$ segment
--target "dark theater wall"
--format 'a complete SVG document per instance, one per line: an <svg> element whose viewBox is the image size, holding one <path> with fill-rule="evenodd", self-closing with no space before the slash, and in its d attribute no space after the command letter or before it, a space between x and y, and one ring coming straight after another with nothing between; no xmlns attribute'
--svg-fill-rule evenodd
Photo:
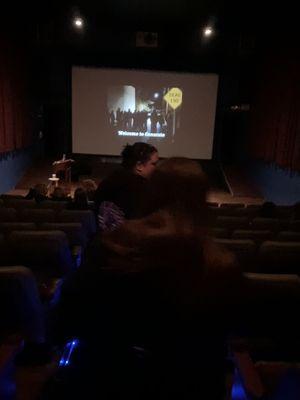
<svg viewBox="0 0 300 400"><path fill-rule="evenodd" d="M31 165L34 160L43 156L44 152L43 144L42 140L26 148L3 154L0 154L0 194L5 193L13 189L18 182L22 177L27 168Z"/></svg>

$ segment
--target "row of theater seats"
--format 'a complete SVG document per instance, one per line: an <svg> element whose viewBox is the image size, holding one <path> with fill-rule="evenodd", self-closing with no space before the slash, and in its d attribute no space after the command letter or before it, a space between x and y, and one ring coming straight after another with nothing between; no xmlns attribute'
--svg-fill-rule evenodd
<svg viewBox="0 0 300 400"><path fill-rule="evenodd" d="M21 209L8 208L4 207L0 209L0 222L25 222L34 223L39 225L45 223L81 223L86 234L90 238L96 231L96 223L95 214L90 210L65 210L43 209L39 209L31 208L27 209L19 208Z"/></svg>
<svg viewBox="0 0 300 400"><path fill-rule="evenodd" d="M230 231L243 229L244 230L268 230L274 232L287 231L300 232L300 220L292 220L272 218L266 218L256 217L252 219L247 217L227 216L217 216L212 223L213 227L226 229Z"/></svg>
<svg viewBox="0 0 300 400"><path fill-rule="evenodd" d="M48 209L61 210L66 208L69 203L68 201L60 201L46 200L39 202L34 201L36 200L32 200L21 198L16 198L12 196L9 197L1 198L0 199L0 208L5 208L3 207L9 208L22 209L34 209L32 208L41 209L46 208Z"/></svg>
<svg viewBox="0 0 300 400"><path fill-rule="evenodd" d="M32 222L0 222L0 232L4 237L8 237L13 231L30 231L30 233L37 231L56 231L61 231L65 233L67 237L69 244L71 248L78 246L85 248L87 244L88 239L87 234L83 227L81 223L75 222L43 223L39 224Z"/></svg>
<svg viewBox="0 0 300 400"><path fill-rule="evenodd" d="M282 231L276 232L278 231L273 231L266 229L238 229L232 230L225 228L213 228L211 231L212 236L216 238L227 239L247 239L253 240L256 244L260 244L264 241L270 240L275 241L296 241L296 242L300 241L300 231L292 230Z"/></svg>
<svg viewBox="0 0 300 400"><path fill-rule="evenodd" d="M300 275L300 220L294 219L294 207L284 206L277 206L274 210L275 218L259 217L260 213L261 207L255 205L246 207L242 204L223 204L218 207L210 205L210 211L212 223L211 235L214 237L216 242L234 252L243 270L247 271L263 273L297 274Z"/></svg>
<svg viewBox="0 0 300 400"><path fill-rule="evenodd" d="M233 360L244 389L246 398L264 398L273 394L277 387L280 377L287 375L289 371L300 374L299 362L300 358L300 349L299 330L295 328L295 319L300 303L300 221L295 218L294 207L286 206L276 206L272 218L261 218L261 206L257 205L208 203L213 227L211 233L216 242L234 252L243 270L253 272L244 272L245 285L243 289L243 295L242 306L238 305L235 311L237 317L238 330L229 342Z"/></svg>
<svg viewBox="0 0 300 400"><path fill-rule="evenodd" d="M207 201L207 205L210 207L214 208L231 209L243 208L252 209L261 209L262 206L267 203L254 204L250 204L239 202L241 203L232 203L224 202L222 203ZM293 212L293 211L297 205L276 205L273 203L268 202L268 204L271 204L277 210Z"/></svg>
<svg viewBox="0 0 300 400"><path fill-rule="evenodd" d="M43 206L53 206L53 208L23 208L22 204L35 203L31 200L13 199L6 200L18 202L18 208L0 207L0 266L6 266L21 265L30 269L34 274L40 287L47 288L49 297L53 296L68 273L80 265L83 251L89 241L96 232L96 220L94 212L90 210L63 210L61 202L44 202Z"/></svg>
<svg viewBox="0 0 300 400"><path fill-rule="evenodd" d="M252 240L242 239L214 239L216 243L226 248L235 254L238 261L243 271L269 273L296 274L300 275L300 242L289 242L265 241L258 245Z"/></svg>
<svg viewBox="0 0 300 400"><path fill-rule="evenodd" d="M224 203L219 206L211 206L209 202L208 205L210 212L213 217L222 216L236 216L254 218L260 216L266 216L281 219L297 219L297 215L299 214L299 211L296 211L295 206L275 206L270 209L263 208L265 206L255 205L247 205L234 203L230 204Z"/></svg>
<svg viewBox="0 0 300 400"><path fill-rule="evenodd" d="M300 369L300 334L299 329L295 324L295 319L298 313L300 302L300 276L284 274L279 275L256 273L244 273L245 284L243 288L243 301L237 307L236 313L238 326L237 335L233 335L229 341L233 361L244 390L246 399L261 398L274 398L274 392L278 393L279 381L281 386L290 379L289 385L295 385L295 377L299 383ZM284 391L279 398L286 398ZM292 387L285 387L285 390L290 391Z"/></svg>

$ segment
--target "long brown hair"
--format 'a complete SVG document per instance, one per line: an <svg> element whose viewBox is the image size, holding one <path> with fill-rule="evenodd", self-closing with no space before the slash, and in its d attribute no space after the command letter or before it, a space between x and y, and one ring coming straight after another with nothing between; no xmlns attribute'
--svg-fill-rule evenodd
<svg viewBox="0 0 300 400"><path fill-rule="evenodd" d="M154 212L160 210L166 210L183 222L183 220L191 224L196 227L203 227L207 225L208 219L206 204L206 196L208 185L207 179L200 166L197 162L186 158L174 157L161 162L154 173L151 182L151 186L149 200L149 211Z"/></svg>

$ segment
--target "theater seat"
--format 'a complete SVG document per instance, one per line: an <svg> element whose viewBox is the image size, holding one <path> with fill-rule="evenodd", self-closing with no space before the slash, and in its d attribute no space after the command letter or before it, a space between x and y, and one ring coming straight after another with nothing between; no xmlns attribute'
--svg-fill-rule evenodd
<svg viewBox="0 0 300 400"><path fill-rule="evenodd" d="M256 267L254 261L256 254L256 246L253 240L245 240L223 239L214 239L215 242L222 246L226 247L230 251L231 251L235 254L240 265L243 271L255 271Z"/></svg>
<svg viewBox="0 0 300 400"><path fill-rule="evenodd" d="M287 242L271 241L267 241L262 244L259 250L259 258L258 260L260 271L263 272L300 274L300 242Z"/></svg>
<svg viewBox="0 0 300 400"><path fill-rule="evenodd" d="M232 239L246 239L253 240L256 244L260 244L264 241L272 239L274 235L271 231L267 230L235 230L232 235Z"/></svg>
<svg viewBox="0 0 300 400"><path fill-rule="evenodd" d="M298 314L300 302L300 279L298 275L276 274L260 274L245 273L244 278L244 296L242 310L239 315L242 323L245 336L231 340L230 346L237 369L242 379L244 388L250 399L254 396L262 397L262 391L267 399L272 392L269 378L261 369L262 364L270 370L270 366L274 370L274 366L293 365L300 360L300 352L299 329L295 323L295 319ZM274 382L278 384L280 374L276 374Z"/></svg>
<svg viewBox="0 0 300 400"><path fill-rule="evenodd" d="M238 229L247 229L249 225L249 221L247 217L243 217L223 216L218 216L216 220L216 227L219 228L223 228L228 229L232 231Z"/></svg>
<svg viewBox="0 0 300 400"><path fill-rule="evenodd" d="M55 201L47 200L36 204L35 208L38 209L49 209L57 211L60 211L66 209L68 202L66 201Z"/></svg>
<svg viewBox="0 0 300 400"><path fill-rule="evenodd" d="M300 242L300 232L290 231L280 231L278 235L276 239L276 240L281 241L289 241Z"/></svg>
<svg viewBox="0 0 300 400"><path fill-rule="evenodd" d="M4 203L6 200L19 199L24 199L24 196L20 195L5 194L1 194L0 197L2 201L3 199Z"/></svg>
<svg viewBox="0 0 300 400"><path fill-rule="evenodd" d="M24 209L19 212L19 220L23 222L33 222L37 224L55 222L56 214L54 210L48 209Z"/></svg>
<svg viewBox="0 0 300 400"><path fill-rule="evenodd" d="M33 200L25 199L17 199L13 198L13 199L6 198L5 201L5 206L9 208L15 208L16 210L25 209L35 208L36 204L37 203Z"/></svg>
<svg viewBox="0 0 300 400"><path fill-rule="evenodd" d="M245 206L245 204L243 203L221 203L220 206L220 208L244 208Z"/></svg>
<svg viewBox="0 0 300 400"><path fill-rule="evenodd" d="M36 229L36 225L35 223L23 222L4 222L0 223L0 232L6 235L10 234L12 231L16 231L20 230L23 231L34 230Z"/></svg>
<svg viewBox="0 0 300 400"><path fill-rule="evenodd" d="M230 235L230 234L229 230L222 228L213 228L211 231L212 236L216 238L224 238L229 239Z"/></svg>
<svg viewBox="0 0 300 400"><path fill-rule="evenodd" d="M299 337L298 333L296 333L296 326L293 330L295 316L298 312L300 304L300 279L298 275L288 274L244 273L243 297L240 300L240 313L237 317L247 340L244 344L247 344L247 350L251 350L254 356L254 347L256 347L256 354L265 352L268 353L269 349L276 347L276 343L281 346L292 349L286 341L289 337L295 339L295 344L300 345ZM300 346L298 354L300 357Z"/></svg>
<svg viewBox="0 0 300 400"><path fill-rule="evenodd" d="M65 222L67 223L60 222L61 223L57 222L53 223L45 223L41 224L39 228L42 230L48 231L63 231L66 235L68 239L70 246L82 246L83 249L86 246L87 242L87 238L81 223L71 222ZM1 229L1 224L0 226L0 231Z"/></svg>
<svg viewBox="0 0 300 400"><path fill-rule="evenodd" d="M246 206L248 209L252 209L257 210L257 211L261 209L261 205L259 204L247 204Z"/></svg>
<svg viewBox="0 0 300 400"><path fill-rule="evenodd" d="M17 220L17 213L15 209L13 208L9 208L3 207L1 208L0 209L0 222L16 222Z"/></svg>
<svg viewBox="0 0 300 400"><path fill-rule="evenodd" d="M254 218L251 223L251 229L256 230L268 230L273 232L277 232L280 228L279 220L278 219L270 218L261 218L257 217L259 218Z"/></svg>
<svg viewBox="0 0 300 400"><path fill-rule="evenodd" d="M39 282L46 282L50 280L66 276L74 267L67 238L64 232L58 231L13 231L8 239L8 243L12 250L13 254L10 264L21 264L31 269L35 274Z"/></svg>
<svg viewBox="0 0 300 400"><path fill-rule="evenodd" d="M93 236L96 232L96 223L95 214L90 210L63 210L62 212L58 214L58 218L57 222L72 222L81 223L88 237L89 237Z"/></svg>
<svg viewBox="0 0 300 400"><path fill-rule="evenodd" d="M3 233L0 233L0 266L7 265L5 264L9 265L11 258L11 253L10 248L5 237Z"/></svg>
<svg viewBox="0 0 300 400"><path fill-rule="evenodd" d="M211 202L209 201L206 203L208 207L214 207L215 208L219 207L219 203L215 202Z"/></svg>
<svg viewBox="0 0 300 400"><path fill-rule="evenodd" d="M289 230L291 231L295 231L300 232L300 220L293 220L295 221L291 221L289 225Z"/></svg>
<svg viewBox="0 0 300 400"><path fill-rule="evenodd" d="M278 217L278 218L283 219L290 219L292 217L293 211L293 206L276 206L276 213Z"/></svg>
<svg viewBox="0 0 300 400"><path fill-rule="evenodd" d="M247 208L240 208L232 209L233 213L232 214L233 216L242 217L247 217L252 219L258 216L258 213L256 209L255 208L251 208L245 207Z"/></svg>

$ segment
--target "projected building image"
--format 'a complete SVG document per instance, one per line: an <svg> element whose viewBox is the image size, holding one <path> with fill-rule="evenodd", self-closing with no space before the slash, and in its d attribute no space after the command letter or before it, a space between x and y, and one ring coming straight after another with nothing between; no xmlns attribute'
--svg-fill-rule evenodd
<svg viewBox="0 0 300 400"><path fill-rule="evenodd" d="M176 131L180 126L180 106L182 102L182 91L177 88L160 88L148 89L126 85L121 86L113 86L108 89L108 94L107 103L109 123L113 133L119 136L129 136L152 137L162 138L169 137L174 140Z"/></svg>

